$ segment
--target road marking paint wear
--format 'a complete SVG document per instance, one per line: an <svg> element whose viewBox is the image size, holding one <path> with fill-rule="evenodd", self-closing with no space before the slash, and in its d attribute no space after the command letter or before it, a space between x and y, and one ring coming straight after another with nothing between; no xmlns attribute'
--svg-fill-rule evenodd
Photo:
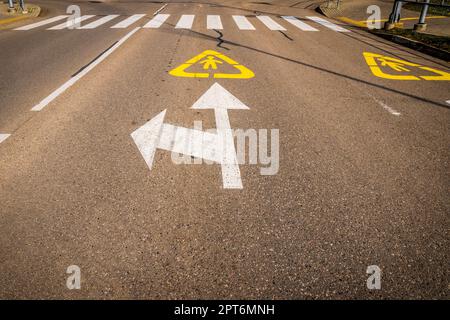
<svg viewBox="0 0 450 320"><path fill-rule="evenodd" d="M4 134L0 133L0 143L1 143L7 139L10 135L11 134Z"/></svg>
<svg viewBox="0 0 450 320"><path fill-rule="evenodd" d="M144 17L146 15L144 14L135 14L122 21L111 27L112 28L126 28L132 24L133 24Z"/></svg>
<svg viewBox="0 0 450 320"><path fill-rule="evenodd" d="M129 32L114 45L106 51L94 61L76 75L70 79L57 89L39 103L32 108L31 111L40 111L44 108L51 102L84 76L93 69L100 63L104 60L113 52L117 49L126 41L136 32L141 28L137 27Z"/></svg>
<svg viewBox="0 0 450 320"><path fill-rule="evenodd" d="M282 18L286 21L290 23L298 28L303 31L319 31L319 30L301 21L297 18L292 16L282 16Z"/></svg>
<svg viewBox="0 0 450 320"><path fill-rule="evenodd" d="M195 16L196 15L182 15L177 24L175 27L177 29L191 29L192 27Z"/></svg>
<svg viewBox="0 0 450 320"><path fill-rule="evenodd" d="M155 17L142 27L145 28L159 28L170 16L170 14L157 14Z"/></svg>
<svg viewBox="0 0 450 320"><path fill-rule="evenodd" d="M211 29L222 30L223 28L223 23L222 25L221 17L218 15L208 15L207 18L207 29Z"/></svg>
<svg viewBox="0 0 450 320"><path fill-rule="evenodd" d="M233 19L240 30L256 30L255 28L245 16L237 15L232 15Z"/></svg>
<svg viewBox="0 0 450 320"><path fill-rule="evenodd" d="M369 93L367 93L371 98L385 110L389 112L391 114L395 116L400 116L401 114L401 113L395 110L382 101L375 97Z"/></svg>
<svg viewBox="0 0 450 320"><path fill-rule="evenodd" d="M276 22L268 16L257 16L258 21L259 20L267 27L271 30L278 31L286 31L286 29L282 26Z"/></svg>
<svg viewBox="0 0 450 320"><path fill-rule="evenodd" d="M305 18L307 18L330 29L339 32L350 32L350 31L337 25L330 22L329 21L319 17L313 16L308 16Z"/></svg>
<svg viewBox="0 0 450 320"><path fill-rule="evenodd" d="M200 60L210 57L214 59L221 59L218 61L224 62L232 66L240 72L236 74L228 73L214 73L213 77L217 79L221 78L232 79L246 79L253 78L255 75L251 70L228 57L218 52L211 50L206 50L200 54L190 59L184 63L169 72L170 75L178 77L199 78L209 78L211 73L189 72L185 71L194 65L198 63L204 63ZM208 61L204 62L208 64Z"/></svg>
<svg viewBox="0 0 450 320"><path fill-rule="evenodd" d="M48 30L59 30L69 28L84 21L93 17L95 17L95 15L83 15L83 16L73 19L69 19L65 22L61 24L57 25L47 29Z"/></svg>
<svg viewBox="0 0 450 320"><path fill-rule="evenodd" d="M28 30L32 29L49 24L59 21L68 17L68 15L61 15L41 21L31 24L27 25L14 29L15 30Z"/></svg>
<svg viewBox="0 0 450 320"><path fill-rule="evenodd" d="M120 16L118 15L108 15L106 16L101 18L88 24L81 27L78 29L93 29L98 27Z"/></svg>
<svg viewBox="0 0 450 320"><path fill-rule="evenodd" d="M367 64L372 72L372 74L378 77L391 80L414 80L443 81L450 81L450 73L449 73L403 60L368 52L363 52L363 55ZM435 75L420 75L412 74L411 67L433 73ZM385 68L396 72L395 74L385 73ZM398 73L408 73L403 75Z"/></svg>

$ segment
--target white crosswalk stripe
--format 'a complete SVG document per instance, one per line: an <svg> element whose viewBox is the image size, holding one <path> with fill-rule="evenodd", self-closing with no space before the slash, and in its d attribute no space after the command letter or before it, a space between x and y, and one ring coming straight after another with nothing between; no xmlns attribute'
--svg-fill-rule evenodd
<svg viewBox="0 0 450 320"><path fill-rule="evenodd" d="M146 15L144 14L135 14L122 21L111 27L112 28L126 28L141 19Z"/></svg>
<svg viewBox="0 0 450 320"><path fill-rule="evenodd" d="M175 27L177 29L191 29L192 27L195 16L196 15L182 15L177 24Z"/></svg>
<svg viewBox="0 0 450 320"><path fill-rule="evenodd" d="M155 17L142 27L145 28L159 28L170 16L170 14L157 14Z"/></svg>
<svg viewBox="0 0 450 320"><path fill-rule="evenodd" d="M110 21L120 16L118 15L108 15L106 16L101 18L88 24L81 27L78 29L93 29Z"/></svg>
<svg viewBox="0 0 450 320"><path fill-rule="evenodd" d="M304 22L304 18L289 16L274 17L270 16L261 15L256 17L264 26L271 30L278 31L287 31L291 25L290 30L294 27L302 31L322 31L313 26ZM93 15L85 15L75 19L69 19L70 15L61 15L13 29L16 30L30 30L51 24L67 18L67 21L51 27L46 30L53 30L74 29L78 23L97 16ZM105 25L110 21L120 19L121 15L116 14L101 16L96 20L80 26L78 29L89 30L95 29ZM206 15L206 25L202 25L208 30L224 30L223 19L230 19L230 16L212 15ZM306 19L310 20L312 24L316 23L336 32L350 32L350 31L325 19L315 16L307 16ZM159 28L171 18L172 14L157 14L142 26L145 28L151 28L155 29ZM242 15L233 15L231 16L239 30L248 30L255 31L257 29L247 17ZM130 26L146 16L146 14L135 14L127 17L122 17L122 20L108 28L126 28ZM191 14L184 14L179 17L174 28L178 29L192 29L196 16ZM262 25L258 24L258 30L263 30ZM279 23L284 21L286 27ZM173 22L167 25L173 27ZM200 17L200 21L205 21ZM176 17L171 19L178 19Z"/></svg>
<svg viewBox="0 0 450 320"><path fill-rule="evenodd" d="M314 16L309 16L305 17L328 28L335 31L340 32L349 32L349 30L345 29L322 18Z"/></svg>
<svg viewBox="0 0 450 320"><path fill-rule="evenodd" d="M27 25L14 29L15 30L28 30L32 29L49 24L59 21L68 17L68 15L58 15L60 16L53 17L42 21Z"/></svg>
<svg viewBox="0 0 450 320"><path fill-rule="evenodd" d="M267 16L257 16L258 21L259 20L271 30L278 31L286 31L286 29L282 26L276 22L271 18Z"/></svg>
<svg viewBox="0 0 450 320"><path fill-rule="evenodd" d="M50 28L47 29L49 30L59 30L74 27L82 22L95 16L96 15L83 15L83 16L73 19L69 19L65 22Z"/></svg>
<svg viewBox="0 0 450 320"><path fill-rule="evenodd" d="M207 29L211 29L222 30L223 28L221 17L218 15L208 15L207 18Z"/></svg>
<svg viewBox="0 0 450 320"><path fill-rule="evenodd" d="M295 17L291 16L282 16L282 18L286 21L290 23L298 28L303 31L319 31L319 30L301 21Z"/></svg>
<svg viewBox="0 0 450 320"><path fill-rule="evenodd" d="M0 133L0 143L1 143L7 139L10 135L11 134L6 134Z"/></svg>
<svg viewBox="0 0 450 320"><path fill-rule="evenodd" d="M255 28L245 16L235 15L232 16L236 24L240 30L256 30Z"/></svg>

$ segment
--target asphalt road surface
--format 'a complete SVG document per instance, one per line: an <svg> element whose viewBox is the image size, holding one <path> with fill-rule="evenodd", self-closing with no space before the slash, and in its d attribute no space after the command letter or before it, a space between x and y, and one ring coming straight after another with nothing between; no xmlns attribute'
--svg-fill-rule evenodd
<svg viewBox="0 0 450 320"><path fill-rule="evenodd" d="M22 20L0 32L0 298L200 299L421 298L449 299L449 176L450 92L448 63L385 41L321 15L312 9L318 1L285 1L258 2L242 1L171 1L167 2L131 1L40 1L42 16L31 20ZM177 138L170 141L169 132L177 132L182 145L194 131L201 136L208 128L212 137L220 137L227 127L228 115L230 128L258 132L258 150L268 142L268 153L272 155L270 165L259 156L257 163L229 163L221 158L222 144L214 142L208 146L218 153L216 164L177 164L172 160ZM94 15L81 22L81 27L105 18L85 29L53 28L67 19L29 26L64 14L71 3L80 6L82 15ZM81 268L81 289L68 290L66 269L73 264ZM368 267L375 264L381 271L381 290L367 288ZM194 121L202 121L202 128L193 130ZM415 80L399 80L398 76L414 76ZM261 168L269 167L269 175L261 175ZM187 150L187 159L200 160Z"/></svg>

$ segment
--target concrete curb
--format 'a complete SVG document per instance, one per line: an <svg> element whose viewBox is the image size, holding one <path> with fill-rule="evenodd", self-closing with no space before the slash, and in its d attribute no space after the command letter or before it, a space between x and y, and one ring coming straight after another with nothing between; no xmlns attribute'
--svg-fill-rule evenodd
<svg viewBox="0 0 450 320"><path fill-rule="evenodd" d="M390 41L407 47L434 57L445 61L450 63L450 52L428 45L424 43L407 38L402 36L390 34L385 32L381 30L370 30L366 27L364 27L347 22L346 22L341 19L338 19L356 28L365 31ZM317 11L327 17L331 18L335 18L342 15L340 10L342 7L338 9L334 9L326 8L326 3L317 8Z"/></svg>
<svg viewBox="0 0 450 320"><path fill-rule="evenodd" d="M26 4L26 9L29 13L24 14L20 12L20 9L16 3L15 7L17 12L9 12L7 3L0 3L0 14L4 17L0 19L0 29L1 29L9 24L30 18L34 18L39 16L41 12L41 7L37 5L31 4Z"/></svg>

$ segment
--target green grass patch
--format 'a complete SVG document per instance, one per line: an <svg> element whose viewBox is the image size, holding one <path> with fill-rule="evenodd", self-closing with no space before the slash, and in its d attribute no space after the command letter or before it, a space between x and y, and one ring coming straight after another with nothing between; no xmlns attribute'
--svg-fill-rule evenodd
<svg viewBox="0 0 450 320"><path fill-rule="evenodd" d="M413 30L405 29L395 28L389 31L385 31L385 32L405 37L416 41L421 42L434 47L450 52L450 37L444 36L440 36L422 33L417 32Z"/></svg>

